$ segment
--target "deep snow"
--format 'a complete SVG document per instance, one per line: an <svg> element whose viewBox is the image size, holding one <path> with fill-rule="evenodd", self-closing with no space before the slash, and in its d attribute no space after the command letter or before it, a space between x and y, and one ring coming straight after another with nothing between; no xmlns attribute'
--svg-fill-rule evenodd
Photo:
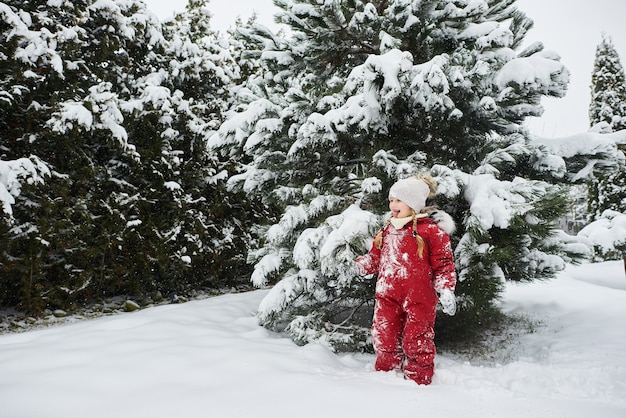
<svg viewBox="0 0 626 418"><path fill-rule="evenodd" d="M372 355L358 354L337 355L320 345L295 346L291 341L256 325L255 311L266 290L227 295L180 304L169 305L22 333L0 335L0 415L5 418L138 416L143 417L381 417L520 417L609 418L626 417L626 280L622 261L568 267L554 280L521 285L508 285L502 303L505 311L523 315L537 326L534 332L516 336L496 350L494 360L470 360L439 352L433 384L424 388L393 373L374 372Z"/></svg>

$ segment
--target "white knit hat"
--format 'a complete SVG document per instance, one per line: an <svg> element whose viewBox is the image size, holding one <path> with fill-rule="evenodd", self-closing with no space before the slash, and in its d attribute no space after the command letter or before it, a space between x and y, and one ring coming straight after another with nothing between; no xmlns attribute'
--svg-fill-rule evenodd
<svg viewBox="0 0 626 418"><path fill-rule="evenodd" d="M389 190L389 198L393 197L398 199L409 206L416 212L420 212L425 207L426 201L430 193L429 185L424 181L413 177L398 180Z"/></svg>

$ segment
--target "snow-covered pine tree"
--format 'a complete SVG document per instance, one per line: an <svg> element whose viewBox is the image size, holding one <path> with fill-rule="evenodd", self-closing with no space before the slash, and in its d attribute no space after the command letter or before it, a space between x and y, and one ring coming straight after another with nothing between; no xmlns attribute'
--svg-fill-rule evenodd
<svg viewBox="0 0 626 418"><path fill-rule="evenodd" d="M266 73L241 90L239 104L211 141L212 146L245 163L229 181L268 204L278 204L282 212L277 222L267 227L265 245L250 253L256 267L252 279L258 287L276 283L259 308L259 321L269 328L287 332L298 342L323 341L338 349L367 349L374 279L358 277L351 268L354 258L367 250L371 236L386 209L386 190L395 179L427 168L439 179L439 197L436 202L455 217L461 229L454 238L460 282L457 289L461 311L445 328L472 329L487 321L505 280L521 281L552 277L573 254L552 224L565 210L565 195L555 182L563 177L563 167L550 163L556 159L539 144L530 142L521 126L525 117L541 115L540 97L565 95L569 74L556 55L537 44L518 51L532 22L511 1L349 1L279 0L275 2L283 11L279 19L291 28L290 38L256 34L263 40L262 63Z"/></svg>
<svg viewBox="0 0 626 418"><path fill-rule="evenodd" d="M232 101L232 89L241 77L233 45L238 43L210 28L211 16L207 0L190 0L184 13L177 14L173 20L164 24L169 64L166 69L167 79L164 83L173 93L166 117L160 117L162 136L173 158L169 164L174 168L170 182L174 181L177 190L173 191L179 210L176 224L170 224L172 251L192 262L188 268L173 269L171 277L181 276L177 286L186 283L192 288L207 287L216 288L249 285L250 266L246 262L246 248L253 240L251 231L245 227L245 222L257 223L256 214L263 212L257 203L249 201L243 194L227 193L223 180L230 167L219 161L216 154L208 151L207 144L208 138L219 126Z"/></svg>
<svg viewBox="0 0 626 418"><path fill-rule="evenodd" d="M623 66L609 35L603 34L602 42L597 46L591 81L591 100L589 110L591 128L604 124L609 131L616 131L626 129L626 79ZM605 210L624 211L626 207L626 169L623 164L608 172L600 173L589 182L589 191L588 196L590 220L600 219Z"/></svg>
<svg viewBox="0 0 626 418"><path fill-rule="evenodd" d="M623 65L610 37L606 34L603 34L602 40L596 49L594 64L591 80L591 100L589 108L590 126L594 126L601 122L607 123L613 131L626 129L626 80Z"/></svg>
<svg viewBox="0 0 626 418"><path fill-rule="evenodd" d="M225 209L229 199L219 199L217 161L206 150L206 137L219 123L225 104L220 101L237 72L236 64L229 58L228 45L212 36L206 24L202 1L196 1L163 34L160 21L139 1L86 1L35 3L14 2L0 3L2 45L0 66L2 93L0 124L9 128L2 131L3 159L14 160L34 154L50 166L52 175L43 187L23 187L14 206L12 222L2 232L0 259L0 304L36 310L91 298L117 294L179 291L205 286L232 285L245 270L239 250L247 236L232 232L240 227L242 209ZM222 267L233 274L220 285Z"/></svg>
<svg viewBox="0 0 626 418"><path fill-rule="evenodd" d="M373 278L358 277L351 267L355 257L365 252L387 206L386 191L396 179L428 168L439 182L437 203L456 218L461 230L454 237L460 281L457 290L461 312L443 328L469 331L488 321L505 280L521 281L552 277L572 255L552 224L566 209L565 193L554 183L563 178L562 160L528 139L522 125L526 116L540 116L542 96L563 96L569 76L557 55L537 43L520 52L521 43L532 22L508 0L483 1L443 0L342 1L276 0L282 11L279 20L290 27L290 37L284 38L259 30L257 36L264 72L239 91L239 104L211 141L211 145L241 162L240 172L230 178L230 184L281 210L275 223L267 226L264 245L250 253L256 267L252 279L257 287L276 283L259 308L259 322L272 329L288 332L296 342L323 341L337 349L367 349L373 297Z"/></svg>

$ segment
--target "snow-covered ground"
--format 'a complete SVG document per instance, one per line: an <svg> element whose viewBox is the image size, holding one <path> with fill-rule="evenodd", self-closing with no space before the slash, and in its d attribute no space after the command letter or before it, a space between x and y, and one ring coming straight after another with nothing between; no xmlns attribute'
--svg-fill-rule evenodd
<svg viewBox="0 0 626 418"><path fill-rule="evenodd" d="M522 285L508 285L502 305L506 311L522 315L536 325L534 332L517 336L497 350L499 361L468 361L444 352L437 356L434 383L424 388L391 373L374 372L372 355L352 354L336 355L321 345L296 346L289 340L258 326L254 314L265 290L169 305L22 333L0 335L0 415L4 418L137 416L142 417L277 417L475 417L626 418L626 278L622 261L568 267L556 280Z"/></svg>

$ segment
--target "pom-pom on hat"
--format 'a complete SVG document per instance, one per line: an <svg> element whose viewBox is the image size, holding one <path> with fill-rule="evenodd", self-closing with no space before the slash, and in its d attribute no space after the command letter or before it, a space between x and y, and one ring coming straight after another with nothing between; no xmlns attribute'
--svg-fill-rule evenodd
<svg viewBox="0 0 626 418"><path fill-rule="evenodd" d="M396 198L398 199L413 209L416 213L421 211L425 207L427 198L428 198L431 192L430 186L423 180L416 177L409 177L398 181L389 189L389 198Z"/></svg>

